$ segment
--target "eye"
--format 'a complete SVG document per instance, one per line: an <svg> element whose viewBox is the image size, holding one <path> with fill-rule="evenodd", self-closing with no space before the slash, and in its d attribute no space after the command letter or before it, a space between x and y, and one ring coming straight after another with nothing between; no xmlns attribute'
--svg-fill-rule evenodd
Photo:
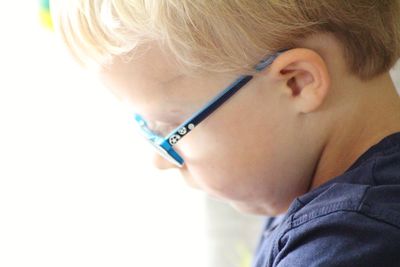
<svg viewBox="0 0 400 267"><path fill-rule="evenodd" d="M163 137L167 136L170 133L179 126L179 125L162 122L158 122L148 122L148 126L151 131L156 134Z"/></svg>

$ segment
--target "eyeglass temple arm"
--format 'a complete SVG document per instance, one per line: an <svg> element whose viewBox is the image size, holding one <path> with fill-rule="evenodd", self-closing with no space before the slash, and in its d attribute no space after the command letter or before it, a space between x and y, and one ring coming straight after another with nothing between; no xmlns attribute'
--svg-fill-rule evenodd
<svg viewBox="0 0 400 267"><path fill-rule="evenodd" d="M198 112L191 117L183 123L170 134L165 139L169 139L174 136L179 134L182 137L188 133L192 130L200 123L225 102L241 88L249 81L254 77L247 74L247 76L242 76L238 78L235 82L224 90L208 103Z"/></svg>
<svg viewBox="0 0 400 267"><path fill-rule="evenodd" d="M188 133L196 127L200 123L225 102L241 88L250 81L254 77L251 75L242 75L234 82L210 101L198 112L193 115L167 136L166 138L171 146L175 145L179 140L182 137ZM260 62L254 69L258 72L262 70L268 66L282 53L287 50L281 50L275 54L266 58L266 59Z"/></svg>

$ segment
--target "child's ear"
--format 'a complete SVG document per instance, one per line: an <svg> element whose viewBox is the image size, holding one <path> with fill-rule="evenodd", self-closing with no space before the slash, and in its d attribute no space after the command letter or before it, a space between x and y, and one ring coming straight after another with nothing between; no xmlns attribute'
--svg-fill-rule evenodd
<svg viewBox="0 0 400 267"><path fill-rule="evenodd" d="M318 109L324 101L330 86L330 77L325 62L319 54L309 49L298 48L296 49L288 50L279 56L270 67L269 72L273 79L281 84L285 95L287 95L293 103L296 110L300 113L308 113Z"/></svg>

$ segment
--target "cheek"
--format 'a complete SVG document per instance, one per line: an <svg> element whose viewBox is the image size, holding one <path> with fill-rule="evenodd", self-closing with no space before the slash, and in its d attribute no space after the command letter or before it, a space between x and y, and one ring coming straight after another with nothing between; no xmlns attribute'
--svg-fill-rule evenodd
<svg viewBox="0 0 400 267"><path fill-rule="evenodd" d="M269 165L277 165L270 161L274 158L270 156L271 147L267 146L268 140L264 137L262 145L258 140L260 137L244 129L237 129L234 131L226 125L225 131L217 131L209 135L204 132L192 135L182 142L181 151L186 163L186 168L184 176L189 177L202 189L208 193L225 198L232 199L240 199L248 198L250 194L257 194L256 190L261 190L260 184L270 184L269 189L273 187L272 183L267 181L270 176L267 171ZM268 187L263 189L265 191L269 190Z"/></svg>
<svg viewBox="0 0 400 267"><path fill-rule="evenodd" d="M259 199L263 197L274 198L283 187L288 185L290 180L280 178L286 177L287 161L285 151L289 151L285 134L285 126L273 113L262 110L258 107L245 106L234 101L216 111L209 119L204 121L178 145L181 154L185 160L188 175L206 192L226 198L239 200L248 199ZM253 99L242 99L244 103L254 103ZM268 120L264 117L268 112Z"/></svg>
<svg viewBox="0 0 400 267"><path fill-rule="evenodd" d="M215 132L209 135L204 131L194 134L185 141L182 141L182 154L186 162L186 176L191 180L202 190L211 195L230 201L244 203L252 207L262 204L264 208L271 210L284 210L292 200L306 189L307 182L302 179L301 168L302 163L293 156L292 144L287 144L285 137L277 138L271 130L267 136L264 128L252 132L242 127L233 129L227 128L226 134Z"/></svg>

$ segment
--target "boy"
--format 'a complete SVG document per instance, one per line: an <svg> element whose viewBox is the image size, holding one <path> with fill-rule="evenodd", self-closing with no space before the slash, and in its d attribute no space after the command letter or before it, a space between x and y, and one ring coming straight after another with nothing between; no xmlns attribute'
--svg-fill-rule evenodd
<svg viewBox="0 0 400 267"><path fill-rule="evenodd" d="M178 168L189 185L225 200L241 211L270 216L286 213L278 219L268 219L253 266L400 266L400 130L400 101L388 72L400 56L400 1L340 0L336 1L292 0L273 1L225 0L218 1L204 0L74 0L61 2L54 14L55 23L68 46L77 59L88 66L97 66L100 79L121 99L134 107L136 121L149 141L160 153L154 157L156 166L162 169Z"/></svg>

